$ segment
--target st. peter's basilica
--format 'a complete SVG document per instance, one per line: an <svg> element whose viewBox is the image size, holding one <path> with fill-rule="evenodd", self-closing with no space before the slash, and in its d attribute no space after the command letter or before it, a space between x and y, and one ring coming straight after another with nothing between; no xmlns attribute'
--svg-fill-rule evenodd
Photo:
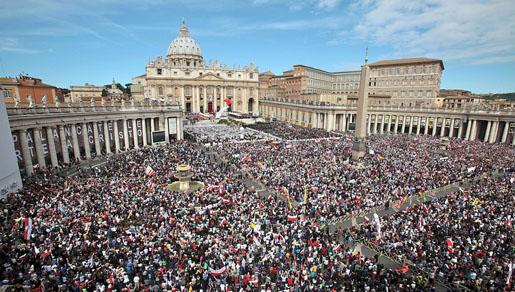
<svg viewBox="0 0 515 292"><path fill-rule="evenodd" d="M194 39L190 37L188 28L183 21L179 34L170 44L165 58L159 56L154 60L148 62L146 68L146 74L133 78L133 95L143 98L166 100L172 102L180 102L186 112L214 113L224 107L226 99L231 99L230 110L243 113L258 114L258 67L252 63L241 68L235 66L231 68L216 61L205 63L200 47Z"/></svg>

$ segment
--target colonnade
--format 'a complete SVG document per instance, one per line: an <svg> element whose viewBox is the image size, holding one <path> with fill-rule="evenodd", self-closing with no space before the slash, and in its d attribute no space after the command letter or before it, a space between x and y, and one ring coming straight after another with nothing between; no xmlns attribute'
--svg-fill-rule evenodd
<svg viewBox="0 0 515 292"><path fill-rule="evenodd" d="M494 114L489 114L469 112L459 112L451 110L443 109L434 112L417 110L410 111L404 108L390 108L386 111L370 108L367 117L367 134L382 134L386 133L397 134L426 135L464 139L473 141L478 140L490 143L507 143L515 145L515 116L513 112L502 112ZM272 102L265 100L260 103L260 114L266 118L274 118L278 120L306 127L321 128L330 131L343 131L354 130L354 126L356 114L355 107L336 106L332 105L324 106L310 104L279 102Z"/></svg>
<svg viewBox="0 0 515 292"><path fill-rule="evenodd" d="M108 119L97 121L67 119L60 123L51 123L39 126L37 123L26 127L12 127L13 135L19 143L18 159L23 161L23 166L26 175L30 175L34 172L33 156L37 162L39 168L55 167L72 162L78 162L95 157L110 155L112 153L118 153L132 149L138 149L152 144L152 131L164 131L165 142L170 141L170 133L168 118L176 118L175 139L183 140L182 117L169 117L161 115L149 117L130 117Z"/></svg>

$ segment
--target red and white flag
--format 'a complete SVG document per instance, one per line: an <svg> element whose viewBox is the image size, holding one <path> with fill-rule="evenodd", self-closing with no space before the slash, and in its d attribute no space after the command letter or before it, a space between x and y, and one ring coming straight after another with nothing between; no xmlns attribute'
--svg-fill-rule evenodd
<svg viewBox="0 0 515 292"><path fill-rule="evenodd" d="M145 170L145 174L149 176L151 176L151 177L156 175L156 173L151 166L147 166Z"/></svg>
<svg viewBox="0 0 515 292"><path fill-rule="evenodd" d="M298 220L298 217L296 216L289 216L291 215L287 216L287 221L290 222L294 222Z"/></svg>
<svg viewBox="0 0 515 292"><path fill-rule="evenodd" d="M25 217L23 220L24 231L24 235L23 235L25 240L29 240L31 236L32 228L32 218L28 217Z"/></svg>
<svg viewBox="0 0 515 292"><path fill-rule="evenodd" d="M226 268L225 266L221 268L216 270L210 269L209 272L212 276L219 276L226 272Z"/></svg>

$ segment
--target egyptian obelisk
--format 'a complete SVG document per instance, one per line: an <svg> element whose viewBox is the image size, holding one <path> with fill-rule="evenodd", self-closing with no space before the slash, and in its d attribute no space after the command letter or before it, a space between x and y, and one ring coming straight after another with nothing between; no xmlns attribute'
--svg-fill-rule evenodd
<svg viewBox="0 0 515 292"><path fill-rule="evenodd" d="M367 64L367 57L365 57L365 64L361 67L361 71L359 91L357 109L357 115L356 128L353 139L352 154L352 159L357 160L363 157L366 153L366 145L365 143L367 135L366 131L367 113L368 104L369 84L369 67Z"/></svg>

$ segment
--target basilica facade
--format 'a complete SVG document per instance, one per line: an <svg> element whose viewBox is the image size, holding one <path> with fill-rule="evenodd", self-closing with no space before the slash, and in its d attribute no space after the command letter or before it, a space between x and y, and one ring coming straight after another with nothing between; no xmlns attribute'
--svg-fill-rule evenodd
<svg viewBox="0 0 515 292"><path fill-rule="evenodd" d="M146 68L146 74L133 78L133 95L140 98L157 99L180 103L184 112L214 113L223 108L226 104L230 104L229 111L258 115L258 102L259 74L257 66L252 63L241 68L235 66L231 68L216 61L205 63L201 50L197 42L190 37L187 25L183 22L178 35L169 45L166 57L159 56L154 60L148 62Z"/></svg>

